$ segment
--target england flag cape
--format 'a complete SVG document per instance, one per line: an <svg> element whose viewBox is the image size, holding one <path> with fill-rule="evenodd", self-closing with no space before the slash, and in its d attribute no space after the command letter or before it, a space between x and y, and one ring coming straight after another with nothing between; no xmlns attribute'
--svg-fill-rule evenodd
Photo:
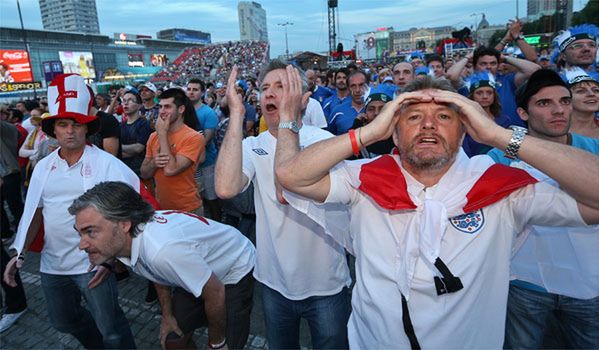
<svg viewBox="0 0 599 350"><path fill-rule="evenodd" d="M485 155L470 158L460 149L454 163L438 183L432 196L423 200L408 192L406 176L411 176L402 169L398 155L386 155L373 159L345 162L350 178L350 184L375 202L381 211L390 213L400 211L410 215L406 228L410 232L418 232L418 235L410 234L406 235L406 244L402 246L403 251L398 255L403 257L397 267L397 284L401 293L408 299L415 266L420 255L432 271L436 271L435 262L439 256L441 243L450 218L473 212L490 205L504 198L520 188L538 181L526 171L494 163L492 159ZM308 215L353 254L351 231L349 223L351 212L338 209L337 215L331 215L329 202L321 205L286 191L284 196L292 206Z"/></svg>
<svg viewBox="0 0 599 350"><path fill-rule="evenodd" d="M81 170L83 179L84 190L88 190L97 184L104 181L121 181L127 183L138 192L155 207L157 203L149 194L134 172L123 163L113 156L92 145L86 145L84 152L81 158L82 164ZM27 233L48 178L49 174L57 168L57 162L61 160L58 154L59 148L41 160L34 169L29 186L23 213L14 241L11 247L21 254L24 249Z"/></svg>

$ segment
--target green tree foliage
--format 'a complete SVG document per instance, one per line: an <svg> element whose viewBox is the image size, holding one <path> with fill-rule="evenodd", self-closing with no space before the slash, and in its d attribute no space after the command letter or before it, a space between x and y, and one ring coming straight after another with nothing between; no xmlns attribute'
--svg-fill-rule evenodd
<svg viewBox="0 0 599 350"><path fill-rule="evenodd" d="M592 24L599 25L599 1L595 0L589 0L586 6L580 11L573 14L572 21L572 25L586 24Z"/></svg>

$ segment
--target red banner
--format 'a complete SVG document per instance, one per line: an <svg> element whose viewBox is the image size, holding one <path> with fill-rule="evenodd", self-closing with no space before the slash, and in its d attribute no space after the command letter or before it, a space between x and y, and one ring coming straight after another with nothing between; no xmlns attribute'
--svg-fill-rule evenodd
<svg viewBox="0 0 599 350"><path fill-rule="evenodd" d="M29 63L27 51L21 50L0 50L0 83L11 83L32 82L33 80L31 68Z"/></svg>

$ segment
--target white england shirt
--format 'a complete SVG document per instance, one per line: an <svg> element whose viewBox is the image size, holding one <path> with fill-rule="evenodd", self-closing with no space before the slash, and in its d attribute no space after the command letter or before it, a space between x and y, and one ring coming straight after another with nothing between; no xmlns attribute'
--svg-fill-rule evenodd
<svg viewBox="0 0 599 350"><path fill-rule="evenodd" d="M165 285L180 287L197 297L201 296L201 291L213 272L223 284L235 284L251 271L255 263L255 249L251 242L233 227L226 225L185 212L169 210L171 211L157 211L152 221L145 224L140 234L133 238L130 258L119 257L121 261L132 268L134 272L152 281Z"/></svg>
<svg viewBox="0 0 599 350"><path fill-rule="evenodd" d="M351 280L343 248L324 232L323 228L306 215L289 205L282 205L277 200L274 175L274 159L276 147L276 140L270 132L265 132L255 137L249 137L243 140L243 172L254 185L254 193L256 217L256 236L257 258L254 276L260 282L277 291L287 298L293 300L300 300L313 296L325 296L337 294L344 287L350 285ZM332 137L328 132L312 126L305 125L299 130L300 147L304 147L318 141Z"/></svg>
<svg viewBox="0 0 599 350"><path fill-rule="evenodd" d="M441 241L439 256L455 276L461 278L464 288L454 293L437 295L433 277L440 274L420 255L416 259L408 304L415 333L422 348L501 348L503 343L511 250L515 235L528 223L541 223L545 225L576 226L584 225L575 201L565 193L544 183L522 187L503 199L472 213L450 218ZM407 238L419 232L407 230L408 221L422 209L396 211L384 209L355 186L355 179L361 168L346 162L330 173L331 187L326 203L343 203L349 206L351 212L350 237L336 237L341 242L352 242L356 258L356 282L352 298L353 309L348 326L350 348L410 348L410 343L403 329L401 295L398 286L399 267ZM408 193L414 202L422 203L425 199L434 198L437 192L446 190L435 186L427 189L404 171ZM439 181L458 188L463 180L451 168L446 175L449 181Z"/></svg>

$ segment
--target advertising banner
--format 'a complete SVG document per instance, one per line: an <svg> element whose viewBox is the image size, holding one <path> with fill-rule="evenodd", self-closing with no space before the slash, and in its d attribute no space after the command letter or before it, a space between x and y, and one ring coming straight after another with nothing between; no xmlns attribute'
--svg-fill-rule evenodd
<svg viewBox="0 0 599 350"><path fill-rule="evenodd" d="M23 83L0 83L0 93L14 92L16 91L29 90L38 89L38 90L42 88L42 86L41 82L25 82Z"/></svg>
<svg viewBox="0 0 599 350"><path fill-rule="evenodd" d="M44 72L45 81L47 82L51 82L57 75L63 74L63 67L61 61L44 61L42 64Z"/></svg>
<svg viewBox="0 0 599 350"><path fill-rule="evenodd" d="M92 79L96 78L95 69L93 63L93 56L91 52L81 52L63 51L59 51L59 58L62 63L63 67L64 73L76 73L87 79Z"/></svg>
<svg viewBox="0 0 599 350"><path fill-rule="evenodd" d="M152 54L150 57L152 66L166 66L168 62L167 56L164 54Z"/></svg>
<svg viewBox="0 0 599 350"><path fill-rule="evenodd" d="M128 66L131 67L144 67L143 53L129 53L128 56Z"/></svg>
<svg viewBox="0 0 599 350"><path fill-rule="evenodd" d="M11 83L32 82L33 80L31 68L29 62L27 51L21 50L0 50L0 83Z"/></svg>

